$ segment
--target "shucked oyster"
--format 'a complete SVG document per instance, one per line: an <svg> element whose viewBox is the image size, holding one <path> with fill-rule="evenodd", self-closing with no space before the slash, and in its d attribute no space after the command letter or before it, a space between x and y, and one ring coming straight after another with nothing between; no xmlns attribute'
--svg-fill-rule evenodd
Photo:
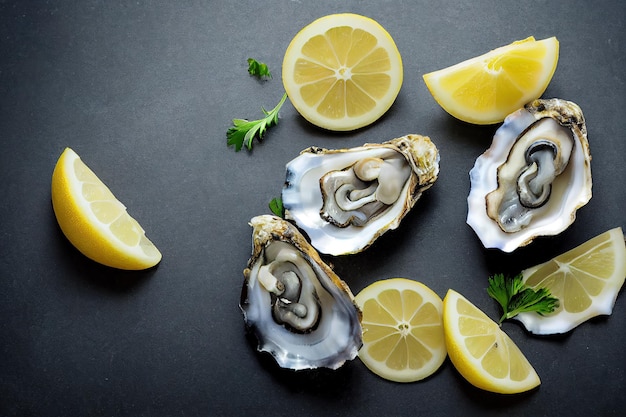
<svg viewBox="0 0 626 417"><path fill-rule="evenodd" d="M558 99L536 100L508 116L501 127L496 131L491 147L479 157L470 173L471 189L468 199L468 211L467 222L475 231L486 248L494 247L509 252L529 243L536 237L554 235L562 232L575 220L576 210L586 204L591 197L592 184L590 163L591 159L585 123L581 109L574 103Z"/></svg>
<svg viewBox="0 0 626 417"><path fill-rule="evenodd" d="M414 205L424 191L432 186L437 178L439 167L439 155L437 149L427 136L407 135L381 144L368 144L350 149L331 150L315 147L306 149L286 166L286 179L282 194L286 218L292 220L307 233L313 246L320 252L333 255L340 255L360 252L372 244L374 240L388 230L397 228L402 219Z"/></svg>
<svg viewBox="0 0 626 417"><path fill-rule="evenodd" d="M354 301L350 289L320 258L317 253L293 225L275 216L264 215L253 218L250 223L253 228L253 253L244 272L245 279L240 304L246 325L258 338L258 350L271 353L281 367L299 370L323 367L335 369L341 366L345 361L354 359L362 343L361 313Z"/></svg>

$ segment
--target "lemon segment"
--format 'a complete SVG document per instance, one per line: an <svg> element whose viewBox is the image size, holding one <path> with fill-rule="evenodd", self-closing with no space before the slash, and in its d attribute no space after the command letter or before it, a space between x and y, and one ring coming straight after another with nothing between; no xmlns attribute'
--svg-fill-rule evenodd
<svg viewBox="0 0 626 417"><path fill-rule="evenodd" d="M161 260L162 255L156 247L145 235L144 231L137 221L128 214L125 207L72 149L66 148L59 158L53 171L51 189L53 209L59 226L67 238L79 251L92 260L111 267L130 270L146 269L155 265Z"/></svg>
<svg viewBox="0 0 626 417"><path fill-rule="evenodd" d="M282 79L286 92L297 111L307 120L317 126L330 130L343 131L352 130L371 124L379 118L390 108L398 94L402 84L403 72L401 56L391 36L382 26L372 19L356 14L345 13L329 15L316 20L297 33L286 50L282 67Z"/></svg>
<svg viewBox="0 0 626 417"><path fill-rule="evenodd" d="M359 358L371 371L385 379L397 382L412 382L421 380L431 375L441 366L447 355L443 337L442 306L441 298L424 284L404 278L393 278L375 282L361 291L355 298L363 314L362 324L363 328L363 345L359 353Z"/></svg>
<svg viewBox="0 0 626 417"><path fill-rule="evenodd" d="M540 385L540 380L535 370L509 336L492 320L484 313L459 293L450 288L443 301L443 317L445 341L449 357L454 366L465 379L473 385L484 390L505 394L510 394L524 392L532 389Z"/></svg>
<svg viewBox="0 0 626 417"><path fill-rule="evenodd" d="M566 333L590 318L600 315L610 315L619 292L626 278L626 246L622 229L618 227L605 232L550 260L522 271L524 283L533 288L546 287L553 296L559 299L559 306L554 312L542 316L534 313L521 313L515 317L533 334L545 334Z"/></svg>
<svg viewBox="0 0 626 417"><path fill-rule="evenodd" d="M502 122L507 115L538 98L543 94L552 78L557 66L559 53L559 41L554 37L538 41L532 37L497 48L480 56L472 58L452 66L440 70L425 74L423 78L430 92L437 103L451 115L463 121L476 124L492 124Z"/></svg>

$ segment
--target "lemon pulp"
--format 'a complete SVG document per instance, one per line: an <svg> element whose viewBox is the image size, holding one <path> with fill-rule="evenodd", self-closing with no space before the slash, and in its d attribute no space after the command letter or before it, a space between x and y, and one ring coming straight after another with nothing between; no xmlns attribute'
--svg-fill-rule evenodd
<svg viewBox="0 0 626 417"><path fill-rule="evenodd" d="M355 298L363 313L363 346L359 352L359 357L368 368L378 375L386 379L398 382L412 382L424 379L434 373L441 365L447 356L443 337L442 302L439 296L422 283L404 278L393 278L375 282L361 291Z"/></svg>
<svg viewBox="0 0 626 417"><path fill-rule="evenodd" d="M290 100L298 112L310 122L322 128L341 131L352 130L371 124L390 108L399 92L403 77L402 60L393 39L383 27L372 19L356 14L345 13L329 15L316 20L304 28L293 38L285 53L282 70L283 83Z"/></svg>
<svg viewBox="0 0 626 417"><path fill-rule="evenodd" d="M540 379L532 366L510 337L492 320L483 312L463 296L450 288L443 301L443 316L445 340L449 356L454 366L465 379L476 387L493 392L508 394L524 392L534 388L540 384Z"/></svg>
<svg viewBox="0 0 626 417"><path fill-rule="evenodd" d="M537 41L532 37L498 48L484 54L440 70L425 74L423 78L435 101L451 115L466 122L478 124L492 124L502 122L506 116L542 95L552 78L557 66L559 53L559 43L555 37Z"/></svg>
<svg viewBox="0 0 626 417"><path fill-rule="evenodd" d="M554 297L559 298L559 306L554 312L542 316L534 313L521 313L515 318L523 323L530 332L537 334L565 333L592 317L611 314L616 298L626 278L626 246L622 229L618 227L605 232L562 254L546 262L522 271L524 283L533 288L546 287Z"/></svg>

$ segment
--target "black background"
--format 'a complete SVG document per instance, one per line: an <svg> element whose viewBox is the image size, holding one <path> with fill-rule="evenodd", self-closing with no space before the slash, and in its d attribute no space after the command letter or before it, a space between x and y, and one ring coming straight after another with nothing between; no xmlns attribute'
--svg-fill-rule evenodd
<svg viewBox="0 0 626 417"><path fill-rule="evenodd" d="M448 359L437 373L423 382L402 385L377 378L356 359L338 371L293 373L278 369L270 359L257 353L245 333L238 302L251 242L250 217L269 213L268 202L281 193L285 163L310 145L341 149L417 132L431 137L441 152L441 176L396 231L387 233L362 255L326 259L355 292L376 280L398 276L420 280L443 297L449 287L459 291L495 319L500 311L484 290L490 273L513 273L553 257L613 227L624 226L626 138L624 134L625 85L626 3L618 1L327 1L284 0L236 1L109 1L0 1L0 194L0 415L80 416L307 415L463 415L556 416L621 415L626 406L626 301L619 297L612 316L589 321L563 337L533 337L515 322L502 325L539 372L543 384L533 392L508 397L475 390L460 377ZM561 47L558 67L544 97L558 97L579 103L586 117L593 160L594 196L569 229L557 237L542 239L511 254L484 249L465 221L470 168L489 144L497 126L474 126L454 120L437 105L423 84L422 75L531 35L539 39L557 35ZM404 61L404 85L394 105L379 122L353 133L332 133L311 126L286 102L279 123L251 153L227 147L225 133L233 117L260 118L262 106L272 108L282 96L281 63L288 42L305 25L326 14L347 11L368 15L383 25L395 40ZM56 224L50 201L50 178L57 159L66 146L72 147L124 203L165 256L157 268L139 273L104 268L83 257L67 242ZM246 61L250 56L267 63L275 76L262 82L248 75Z"/></svg>

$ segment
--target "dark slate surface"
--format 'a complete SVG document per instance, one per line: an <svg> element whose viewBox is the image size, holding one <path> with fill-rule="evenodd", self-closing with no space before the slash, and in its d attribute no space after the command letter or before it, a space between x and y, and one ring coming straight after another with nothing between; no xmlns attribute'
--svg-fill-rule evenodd
<svg viewBox="0 0 626 417"><path fill-rule="evenodd" d="M543 383L538 390L518 396L498 396L475 389L461 378L448 360L429 380L404 386L375 377L357 360L334 372L293 373L279 370L270 359L257 353L245 332L238 304L245 265L251 250L249 218L268 213L267 202L281 192L285 164L307 146L346 147L386 140L411 132L429 135L441 151L441 176L397 230L385 235L363 254L327 259L355 293L377 279L400 276L422 281L443 297L449 287L462 293L494 318L500 312L485 290L488 275L497 272L514 273L555 256L612 227L625 226L624 109L626 105L624 2L378 1L177 1L131 1L0 1L0 193L0 415L78 416L309 415L340 416L408 415L553 416L621 415L626 406L625 300L619 297L611 317L591 320L563 337L531 337L516 322L502 325L537 369ZM478 127L453 120L434 102L422 80L422 75L530 35L540 38L557 36L561 46L559 66L544 97L559 97L579 103L586 116L593 159L594 196L568 231L509 254L484 249L465 221L470 169L476 157L486 149L497 126ZM374 18L391 33L404 59L404 86L391 110L375 124L355 132L338 134L317 129L302 119L288 102L283 108L280 122L251 153L226 147L225 133L233 117L258 118L261 106L272 108L282 95L281 62L288 43L298 30L319 16L347 10ZM148 272L123 272L99 266L76 252L58 229L50 203L50 177L57 158L70 145L129 208L164 254L162 264ZM248 56L267 62L275 78L261 82L246 74Z"/></svg>

